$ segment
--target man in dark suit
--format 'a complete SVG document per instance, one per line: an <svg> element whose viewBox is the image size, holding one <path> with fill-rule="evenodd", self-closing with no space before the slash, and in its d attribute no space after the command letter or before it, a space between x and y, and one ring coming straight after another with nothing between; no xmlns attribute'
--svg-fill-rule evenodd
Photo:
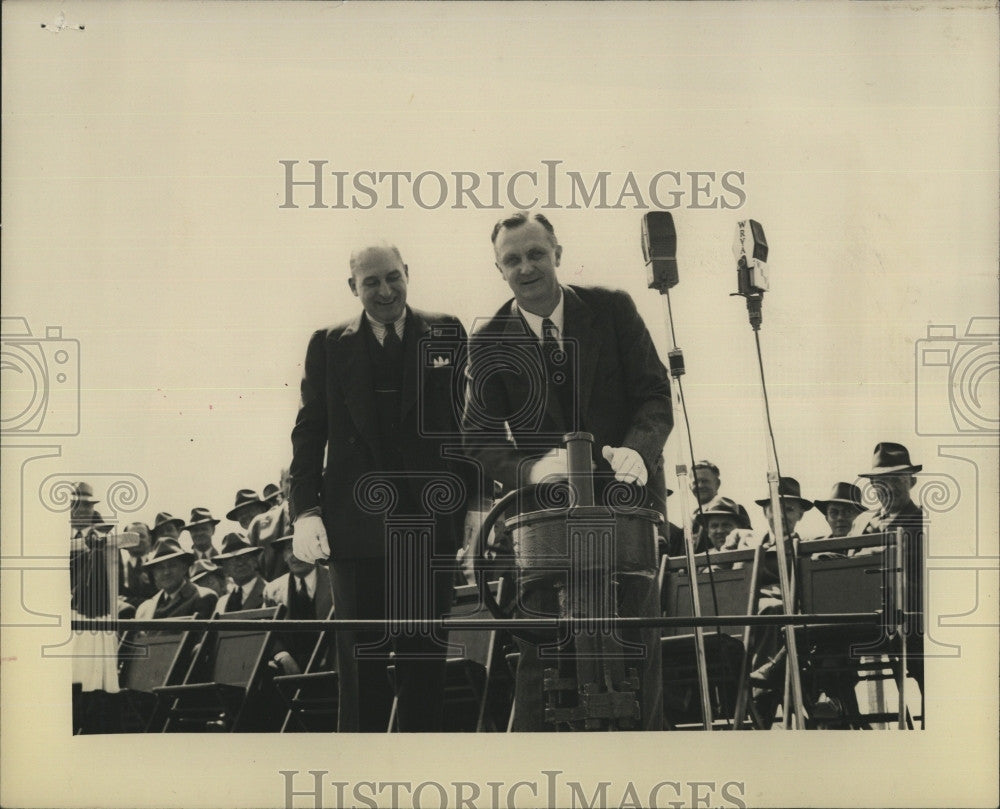
<svg viewBox="0 0 1000 809"><path fill-rule="evenodd" d="M904 570L906 593L904 609L907 613L904 631L907 638L907 674L917 682L922 696L924 667L923 589L925 547L927 532L926 515L922 507L912 501L911 490L916 484L916 474L922 470L922 465L912 464L906 446L891 442L882 442L876 445L871 469L858 475L870 480L879 502L879 508L860 513L852 525L851 534L892 533L901 529L905 555ZM857 553L875 553L883 548L867 548Z"/></svg>
<svg viewBox="0 0 1000 809"><path fill-rule="evenodd" d="M463 422L469 454L507 491L567 475L566 452L562 447L562 435L580 430L592 434L597 503L609 487L631 486L630 504L664 513L666 492L661 455L673 422L668 378L648 332L630 297L624 292L598 288L560 285L557 275L562 253L551 223L542 215L519 212L497 223L492 234L497 269L515 295L471 338L468 369L469 393ZM518 668L514 729L542 730L541 669L536 645L521 642L521 658ZM659 730L662 722L658 629L640 635L647 652L642 674L642 727ZM622 614L658 615L658 598L654 577L645 593L632 596L630 606L620 606ZM521 594L521 606L544 613L558 612L555 593L545 586Z"/></svg>
<svg viewBox="0 0 1000 809"><path fill-rule="evenodd" d="M329 558L335 610L338 618L423 619L440 617L450 606L454 571L435 569L454 558L459 545L472 476L446 452L449 444L460 450L459 422L461 395L456 396L455 373L461 375L466 333L456 317L419 311L406 306L408 270L396 248L383 244L356 251L351 258L350 289L361 302L364 312L342 325L317 331L309 341L301 390L301 407L292 433L291 510L294 521L294 555L306 563ZM339 731L386 731L392 696L386 681L387 651L395 651L399 725L401 731L433 731L441 728L445 647L419 624L399 624L392 632L358 633L339 630L336 635L340 694ZM440 353L434 354L435 339L440 341ZM358 640L369 645L356 650Z"/></svg>
<svg viewBox="0 0 1000 809"><path fill-rule="evenodd" d="M152 577L159 592L138 606L135 617L141 620L193 616L200 619L209 618L215 610L217 595L212 591L193 584L188 580L189 569L193 561L193 554L187 551L173 537L159 540L145 564L146 570Z"/></svg>
<svg viewBox="0 0 1000 809"><path fill-rule="evenodd" d="M222 550L215 558L215 562L220 565L226 578L233 584L226 594L219 599L216 611L222 613L259 609L264 606L264 590L266 582L259 572L259 565L262 549L249 544L242 535L235 532L227 533L223 540Z"/></svg>
<svg viewBox="0 0 1000 809"><path fill-rule="evenodd" d="M287 572L266 584L264 595L265 604L269 606L284 606L284 617L292 620L307 619L323 619L329 615L333 605L329 571L326 567L297 559L293 554L291 533L273 540L270 545L281 555ZM274 656L274 662L287 674L297 673L305 667L320 633L295 632L280 636L278 650Z"/></svg>

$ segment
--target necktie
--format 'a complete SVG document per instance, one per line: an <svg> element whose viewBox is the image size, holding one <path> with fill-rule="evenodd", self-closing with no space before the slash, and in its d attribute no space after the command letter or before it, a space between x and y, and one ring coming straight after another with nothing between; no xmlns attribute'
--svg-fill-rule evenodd
<svg viewBox="0 0 1000 809"><path fill-rule="evenodd" d="M559 344L559 331L551 319L545 317L542 322L542 349L548 386L549 409L556 421L560 430L567 431L574 429L572 422L573 407L572 384L569 371L570 367L567 353Z"/></svg>
<svg viewBox="0 0 1000 809"><path fill-rule="evenodd" d="M235 612L242 609L243 601L243 594L242 587L238 587L233 593L231 593L226 605L226 612Z"/></svg>
<svg viewBox="0 0 1000 809"><path fill-rule="evenodd" d="M387 324L385 333L382 344L382 348L386 355L386 359L393 360L400 356L402 352L401 342L393 324Z"/></svg>
<svg viewBox="0 0 1000 809"><path fill-rule="evenodd" d="M295 584L294 603L291 610L295 618L303 619L314 618L313 602L309 595L307 586L303 578L295 576Z"/></svg>

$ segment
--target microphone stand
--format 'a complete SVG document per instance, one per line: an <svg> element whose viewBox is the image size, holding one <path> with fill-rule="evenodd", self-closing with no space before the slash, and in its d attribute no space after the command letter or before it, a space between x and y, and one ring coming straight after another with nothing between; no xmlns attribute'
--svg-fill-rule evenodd
<svg viewBox="0 0 1000 809"><path fill-rule="evenodd" d="M684 372L683 354L676 344L669 294L669 284L667 279L654 279L649 286L659 290L670 347L667 355L671 377L675 383L672 388L675 423L682 425L689 447L691 443L690 429L683 403L683 394L679 378ZM691 586L693 614L697 619L702 617L695 559L694 538L691 517L686 502L687 468L682 459L682 450L678 445L677 452L679 461L676 466L683 519L685 550ZM712 730L713 716L709 686L703 627L699 625L694 627L696 662L704 726L705 730ZM708 573L711 577L711 565Z"/></svg>
<svg viewBox="0 0 1000 809"><path fill-rule="evenodd" d="M789 615L794 613L793 588L786 548L784 520L779 491L780 472L775 441L771 424L769 404L767 395L759 333L762 320L761 308L763 291L755 290L732 293L745 298L750 322L754 335L761 381L762 399L767 430L765 441L768 463L767 477L772 515L771 529L775 542L783 614ZM787 658L785 698L783 705L783 724L787 728L794 717L797 727L804 727L806 717L799 666L794 625L785 624L784 633ZM740 257L740 273L746 272L745 257ZM789 702L789 690L791 698L791 706Z"/></svg>

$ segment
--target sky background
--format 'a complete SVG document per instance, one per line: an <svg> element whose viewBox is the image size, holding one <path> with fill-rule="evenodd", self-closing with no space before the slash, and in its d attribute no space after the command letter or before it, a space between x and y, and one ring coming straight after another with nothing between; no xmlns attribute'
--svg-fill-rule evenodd
<svg viewBox="0 0 1000 809"><path fill-rule="evenodd" d="M284 209L284 160L327 160L330 171L541 171L547 159L590 180L603 170L616 191L630 170L644 183L657 171L742 173L746 204L735 210L675 208L680 283L671 294L695 452L722 467L722 492L746 504L758 528L764 523L752 501L766 494L767 455L758 371L744 303L736 297L732 239L738 218L760 220L769 241L771 290L764 299L763 352L780 463L812 500L868 468L877 441L901 441L929 475L996 492L995 449L979 472L939 457L942 435L918 434L914 407L919 390L933 432L950 418L947 366L926 367L918 353L929 326L954 326L961 337L971 317L997 318L997 27L991 8L863 4L494 4L7 3L3 7L3 316L26 318L36 336L52 325L80 344L80 433L74 436L3 435L10 459L36 445L59 445L60 457L4 465L4 492L23 486L22 502L4 495L3 540L26 535L40 555L61 553L66 515L40 507L33 495L51 474L95 479L131 473L147 483L149 500L126 518L148 521L160 510L187 518L196 505L223 517L239 487L261 489L287 465L306 341L313 330L354 316L361 308L346 286L351 249L378 238L396 242L410 268L410 304L457 314L467 326L493 313L510 295L494 265L489 233L500 210L422 210L405 194L403 210L309 209L309 189L297 190L298 209ZM665 357L667 340L659 296L646 288L639 233L642 210L547 210L563 248L562 281L627 289ZM936 514L956 553L971 553L997 530L990 496ZM977 411L996 431L997 369L980 363ZM51 34L39 28L60 10L87 30ZM804 536L822 533L825 525L814 512L802 524ZM678 460L679 429L665 448L668 472ZM946 347L961 356L983 343L952 341ZM951 426L952 444L970 439Z"/></svg>

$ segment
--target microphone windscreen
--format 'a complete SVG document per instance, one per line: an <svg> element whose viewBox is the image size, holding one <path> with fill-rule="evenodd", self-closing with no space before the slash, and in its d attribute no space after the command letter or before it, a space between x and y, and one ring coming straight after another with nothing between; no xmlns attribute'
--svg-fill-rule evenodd
<svg viewBox="0 0 1000 809"><path fill-rule="evenodd" d="M647 272L648 287L663 292L677 284L679 279L676 258L676 233L671 213L667 211L648 211L642 218L642 243Z"/></svg>

